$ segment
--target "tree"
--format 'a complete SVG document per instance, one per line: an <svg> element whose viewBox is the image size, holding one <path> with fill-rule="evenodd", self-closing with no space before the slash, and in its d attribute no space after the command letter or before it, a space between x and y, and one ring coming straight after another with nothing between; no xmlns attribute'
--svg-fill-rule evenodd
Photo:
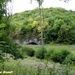
<svg viewBox="0 0 75 75"><path fill-rule="evenodd" d="M11 15L9 15L9 13L7 9L7 3L12 1L10 0L0 0L0 50L1 54L5 53L9 53L15 56L16 56L19 54L21 56L18 50L17 45L14 44L16 43L13 43L13 42L9 36L10 30L10 21ZM1 55L0 55L1 57L3 56ZM18 56L18 57L19 57L20 56Z"/></svg>
<svg viewBox="0 0 75 75"><path fill-rule="evenodd" d="M40 21L41 33L41 43L43 48L44 48L44 44L43 31L43 9L42 4L44 0L36 0L39 6L39 9ZM31 0L31 1L32 1L33 0Z"/></svg>
<svg viewBox="0 0 75 75"><path fill-rule="evenodd" d="M40 20L41 32L41 39L42 47L44 47L44 43L43 32L43 9L42 4L44 0L36 0L39 6L39 8ZM69 2L69 0L63 0L65 2ZM59 0L61 1L63 1L61 0ZM32 0L31 1L32 3Z"/></svg>

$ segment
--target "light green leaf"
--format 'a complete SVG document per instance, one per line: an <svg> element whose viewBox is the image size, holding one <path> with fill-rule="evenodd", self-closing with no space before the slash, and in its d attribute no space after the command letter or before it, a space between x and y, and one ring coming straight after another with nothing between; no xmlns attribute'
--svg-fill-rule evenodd
<svg viewBox="0 0 75 75"><path fill-rule="evenodd" d="M3 23L1 24L0 25L0 29L7 27L5 26L7 25Z"/></svg>

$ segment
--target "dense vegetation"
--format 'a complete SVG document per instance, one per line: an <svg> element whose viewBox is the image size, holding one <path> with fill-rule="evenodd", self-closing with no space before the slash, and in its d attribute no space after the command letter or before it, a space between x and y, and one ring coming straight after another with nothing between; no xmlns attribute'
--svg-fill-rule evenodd
<svg viewBox="0 0 75 75"><path fill-rule="evenodd" d="M68 44L75 44L75 11L70 10L66 10L62 8L46 8L44 9L43 10L43 14L44 18L43 19L44 23L43 25L44 35L44 39L45 43L53 43ZM23 40L27 39L31 39L38 38L36 39L40 40L40 29L41 31L40 24L40 19L39 10L37 9L33 9L35 10L27 11L23 12L14 14L12 17L11 28L11 32L10 36L14 39L18 39L16 38Z"/></svg>
<svg viewBox="0 0 75 75"><path fill-rule="evenodd" d="M20 49L21 54L22 52L23 57L27 57L27 56L31 57L35 57L39 59L42 59L47 61L51 61L62 64L66 64L75 65L75 54L74 53L75 51L71 49L70 51L68 47L67 49L67 46L64 46L56 45L52 47L50 45L48 46L49 45L45 46L44 50L40 47L42 46L37 46L33 47L27 46L28 47L22 46ZM48 49L47 50L47 48L48 48Z"/></svg>
<svg viewBox="0 0 75 75"><path fill-rule="evenodd" d="M3 57L4 57L4 53L8 53L13 55L17 58L19 58L21 56L22 57L20 53L19 54L18 46L19 45L17 45L13 42L9 36L10 34L10 18L11 18L8 12L7 11L6 6L9 1L10 3L10 0L0 0L0 60L4 60ZM17 55L18 54L20 55Z"/></svg>
<svg viewBox="0 0 75 75"><path fill-rule="evenodd" d="M23 56L25 56L25 59L21 59L15 60L9 58L9 61L7 61L3 64L4 63L0 63L0 71L13 71L13 73L9 75L58 75L56 74L61 75L75 75L75 53L74 55L75 50L75 46L73 45L50 45L52 46L48 45L45 45L45 49L46 51L44 53L45 58L41 56L43 55L42 52L43 54L41 47L42 46L25 46L27 47L23 46L21 47L20 50L21 51ZM67 47L69 46L70 48ZM43 60L40 60L41 59Z"/></svg>
<svg viewBox="0 0 75 75"><path fill-rule="evenodd" d="M74 45L66 45L70 47L71 48L64 48L62 44L61 48L60 49L60 45L57 45L52 48L51 47L53 46L48 45L44 45L46 46L42 49L40 45L32 47L34 46L31 46L31 48L29 44L29 46L21 46L12 41L14 40L12 39L18 39L22 40L38 38L36 39L40 40L40 34L41 30L40 23L40 19L39 10L37 9L14 14L12 17L12 22L11 19L10 21L11 17L7 11L6 7L7 3L11 0L0 0L0 74L3 75L6 73L8 75L6 72L10 72L14 74L11 75L58 75L75 75L75 47L72 46ZM60 8L47 8L43 10L44 19L43 17L44 26L43 24L45 43L56 43L71 44L75 44L75 28L74 23L75 15L74 11L68 11L64 9ZM17 59L18 58L24 58L26 59L22 59L14 60L13 58ZM39 1L44 1L42 0L36 0ZM34 58L31 58L32 57Z"/></svg>

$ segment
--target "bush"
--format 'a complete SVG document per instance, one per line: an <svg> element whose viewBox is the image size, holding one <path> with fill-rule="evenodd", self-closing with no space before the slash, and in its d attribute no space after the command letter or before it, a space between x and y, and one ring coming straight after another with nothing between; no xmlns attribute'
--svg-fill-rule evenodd
<svg viewBox="0 0 75 75"><path fill-rule="evenodd" d="M46 55L46 59L51 59L52 61L62 63L65 59L67 56L67 55L71 54L69 53L71 52L65 49L60 49L56 50L52 49L53 50L48 51Z"/></svg>
<svg viewBox="0 0 75 75"><path fill-rule="evenodd" d="M74 64L75 66L75 55L71 53L65 58L65 59L63 63L66 64Z"/></svg>
<svg viewBox="0 0 75 75"><path fill-rule="evenodd" d="M29 47L22 47L22 52L23 56L27 55L30 56L34 56L35 51L33 49Z"/></svg>
<svg viewBox="0 0 75 75"><path fill-rule="evenodd" d="M54 51L52 56L51 57L52 60L56 62L62 63L65 59L67 56L68 55L71 53L69 51L65 49L62 49L60 50L57 51L57 50Z"/></svg>
<svg viewBox="0 0 75 75"><path fill-rule="evenodd" d="M51 51L47 51L47 53L45 55L45 59L50 60L52 55L54 51L54 49L49 50Z"/></svg>
<svg viewBox="0 0 75 75"><path fill-rule="evenodd" d="M43 50L43 48L39 48L41 49L37 50L35 54L36 58L43 59L44 59L46 51L45 47Z"/></svg>

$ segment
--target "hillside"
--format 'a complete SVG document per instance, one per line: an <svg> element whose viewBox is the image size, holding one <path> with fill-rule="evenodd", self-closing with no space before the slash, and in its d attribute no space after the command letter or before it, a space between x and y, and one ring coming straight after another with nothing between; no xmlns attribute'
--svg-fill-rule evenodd
<svg viewBox="0 0 75 75"><path fill-rule="evenodd" d="M43 8L44 23L43 27L44 31L44 39L45 43L56 43L71 44L75 44L75 11L70 10L66 10L62 8L45 8L44 10ZM10 37L12 37L14 39L18 39L22 41L27 39L31 40L29 39L35 39L36 37L39 41L40 39L40 28L41 30L40 26L39 22L40 24L40 19L39 10L37 9L33 9L35 10L26 11L19 13L17 13L12 16L11 27L11 32Z"/></svg>

